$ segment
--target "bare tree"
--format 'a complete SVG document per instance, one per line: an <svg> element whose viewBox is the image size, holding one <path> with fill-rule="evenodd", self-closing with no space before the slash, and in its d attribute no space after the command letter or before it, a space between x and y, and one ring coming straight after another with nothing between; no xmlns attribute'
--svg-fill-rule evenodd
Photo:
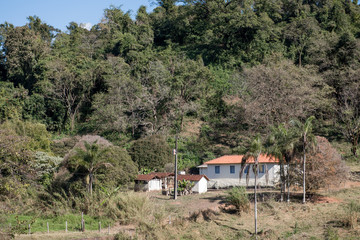
<svg viewBox="0 0 360 240"><path fill-rule="evenodd" d="M245 112L243 112L245 121L251 128L258 131L267 127L287 122L295 118L303 119L307 116L330 106L331 102L325 98L331 93L331 88L312 70L304 67L300 68L288 61L283 61L276 63L269 63L269 65L261 65L251 68L245 70L240 81L244 81L244 87L239 95L244 101Z"/></svg>

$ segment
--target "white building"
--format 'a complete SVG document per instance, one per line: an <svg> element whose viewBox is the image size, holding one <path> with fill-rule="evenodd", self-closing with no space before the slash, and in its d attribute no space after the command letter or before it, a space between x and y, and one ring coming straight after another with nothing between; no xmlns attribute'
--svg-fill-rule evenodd
<svg viewBox="0 0 360 240"><path fill-rule="evenodd" d="M174 188L174 173L169 173L155 172L157 173L143 174L139 174L135 180L135 191L152 191L165 190L169 190ZM186 180L194 183L194 186L192 188L192 192L203 193L207 192L207 187L209 179L206 175L188 175L180 174L176 177L178 181Z"/></svg>
<svg viewBox="0 0 360 240"><path fill-rule="evenodd" d="M177 177L178 181L186 180L194 183L194 186L192 187L192 191L200 194L203 193L207 192L207 188L209 179L206 175L178 175Z"/></svg>
<svg viewBox="0 0 360 240"><path fill-rule="evenodd" d="M174 173L152 173L148 174L139 174L135 180L135 191L148 191L167 190L169 186L169 185L173 179Z"/></svg>
<svg viewBox="0 0 360 240"><path fill-rule="evenodd" d="M239 179L240 175L241 165L243 155L226 155L221 157L220 157L204 163L203 165L198 166L200 174L206 175L210 180L208 183L208 188L224 188L234 186L254 186L255 176L253 170L254 159L250 158L246 163L246 166L243 170L242 178ZM257 179L258 186L273 186L279 181L280 177L279 173L280 169L279 163L278 159L271 156L265 155L260 155L258 159L259 164L258 173L258 181ZM247 182L247 177L248 179L248 185Z"/></svg>

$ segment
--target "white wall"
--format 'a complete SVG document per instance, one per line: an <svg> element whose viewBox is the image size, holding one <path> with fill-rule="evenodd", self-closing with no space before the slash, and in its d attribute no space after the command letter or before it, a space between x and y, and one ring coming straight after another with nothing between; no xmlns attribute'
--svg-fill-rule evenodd
<svg viewBox="0 0 360 240"><path fill-rule="evenodd" d="M226 164L220 165L207 165L207 168L200 168L200 174L205 174L210 180L208 183L208 187L216 188L220 188L234 186L246 186L246 175L244 172L240 181L239 178L239 173L241 169L241 164L234 164L230 165ZM275 164L267 164L268 169L269 173L269 181L268 186L273 186L279 179L279 165ZM266 186L265 172L258 174L258 184L261 186ZM255 176L252 170L252 165L250 165L249 172L250 170L249 186L254 186L254 182ZM220 166L220 173L218 174L215 173L215 166ZM235 166L235 173L231 174L230 171L230 166Z"/></svg>
<svg viewBox="0 0 360 240"><path fill-rule="evenodd" d="M157 190L161 190L162 188L162 183L161 179L153 179L149 181L148 184L148 190L150 191Z"/></svg>
<svg viewBox="0 0 360 240"><path fill-rule="evenodd" d="M203 177L199 180L201 181L195 182L194 188L193 186L192 191L195 192L196 192L200 194L203 193L207 192L207 180Z"/></svg>

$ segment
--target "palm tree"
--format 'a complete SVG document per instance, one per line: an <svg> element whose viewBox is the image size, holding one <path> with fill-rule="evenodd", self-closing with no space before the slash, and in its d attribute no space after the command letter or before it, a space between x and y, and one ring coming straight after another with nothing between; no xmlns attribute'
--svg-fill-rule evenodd
<svg viewBox="0 0 360 240"><path fill-rule="evenodd" d="M297 140L294 132L286 128L284 124L281 124L276 127L272 127L271 134L268 141L268 153L273 156L279 159L280 167L280 173L282 182L281 195L281 201L283 201L283 192L284 194L283 188L285 188L285 182L286 182L287 194L287 202L291 201L290 200L290 163L294 157L296 141ZM285 177L284 164L285 162L287 166L286 173ZM286 181L285 180L286 176Z"/></svg>
<svg viewBox="0 0 360 240"><path fill-rule="evenodd" d="M246 153L242 160L240 174L240 180L241 180L243 169L245 168L246 164L246 163L250 158L254 159L253 170L255 176L254 189L254 208L255 228L255 234L257 237L257 185L258 167L258 163L259 165L258 159L263 150L263 145L261 139L262 138L258 135L251 141L250 145L246 148ZM249 168L248 173L250 170Z"/></svg>
<svg viewBox="0 0 360 240"><path fill-rule="evenodd" d="M97 170L103 167L110 167L113 165L101 157L107 152L107 149L101 149L99 145L95 143L90 144L84 141L85 150L78 148L76 149L76 153L70 160L70 164L77 170L81 169L85 170L86 174L87 184L88 184L87 188L91 195L92 195L94 176Z"/></svg>
<svg viewBox="0 0 360 240"><path fill-rule="evenodd" d="M302 146L301 147L303 158L303 203L307 202L306 201L306 152L308 147L310 146L314 146L315 143L316 145L315 138L315 137L312 132L313 126L312 122L315 118L314 116L310 116L310 117L306 119L305 123L303 124L298 121L294 121L292 122L293 124L297 129L298 130L299 142Z"/></svg>

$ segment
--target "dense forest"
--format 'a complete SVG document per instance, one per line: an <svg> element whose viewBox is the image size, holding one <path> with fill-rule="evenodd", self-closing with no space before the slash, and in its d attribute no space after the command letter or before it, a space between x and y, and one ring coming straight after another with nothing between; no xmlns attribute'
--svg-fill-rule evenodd
<svg viewBox="0 0 360 240"><path fill-rule="evenodd" d="M360 131L360 7L357 0L180 0L158 0L156 8L149 14L144 6L139 8L135 17L115 6L105 9L103 19L88 31L82 24L70 22L65 33L43 22L39 16L29 16L26 26L16 27L7 22L0 24L0 194L7 199L16 198L32 188L36 189L42 209L54 204L50 199L59 199L61 194L75 197L83 195L80 178L89 176L88 185L105 183L116 186L130 182L138 171L170 169L175 135L179 136L179 168L188 170L214 157L241 152L244 144L258 134L265 138L277 126L289 127L291 121L304 121L314 115L314 133L332 142L347 145L356 160ZM80 162L87 157L112 160L98 160L98 169ZM96 146L101 143L107 146L105 150ZM76 199L68 205L76 206Z"/></svg>

